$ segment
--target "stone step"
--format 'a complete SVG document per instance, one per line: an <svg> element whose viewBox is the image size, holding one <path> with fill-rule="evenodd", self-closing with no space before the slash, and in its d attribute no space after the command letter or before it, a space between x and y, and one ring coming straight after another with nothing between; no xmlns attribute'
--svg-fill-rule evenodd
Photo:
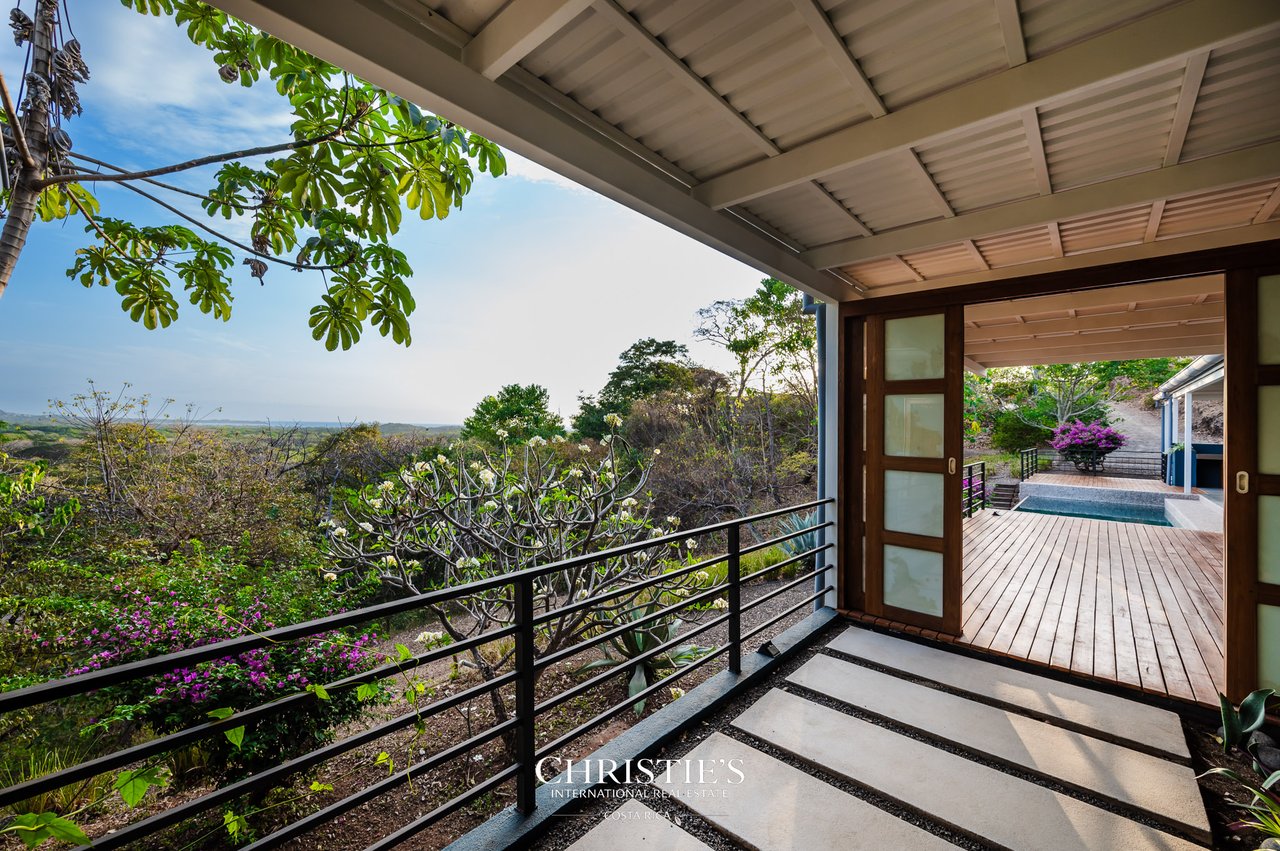
<svg viewBox="0 0 1280 851"><path fill-rule="evenodd" d="M1195 775L1191 768L1024 716L827 656L815 656L787 678L790 682L960 746L1144 812L1206 843L1211 841L1210 828Z"/></svg>
<svg viewBox="0 0 1280 851"><path fill-rule="evenodd" d="M1189 752L1179 717L1172 712L1097 691L852 626L827 644L828 648L898 671L952 688L1107 740L1120 742L1148 752L1189 760Z"/></svg>
<svg viewBox="0 0 1280 851"><path fill-rule="evenodd" d="M844 851L883 851L887 849L910 849L914 851L943 851L956 846L744 743L720 733L712 733L669 772L654 779L654 784L745 847L764 851L776 851L840 849ZM709 767L700 784L695 771L686 773L681 765ZM643 847L630 840L615 845L616 850Z"/></svg>
<svg viewBox="0 0 1280 851"><path fill-rule="evenodd" d="M621 805L588 833L569 846L570 851L619 851L632 848L660 851L712 851L705 843L683 830L661 814L633 799Z"/></svg>
<svg viewBox="0 0 1280 851"><path fill-rule="evenodd" d="M774 688L734 721L736 727L817 766L1010 851L1111 851L1201 851L1196 844L1068 796L780 690Z"/></svg>

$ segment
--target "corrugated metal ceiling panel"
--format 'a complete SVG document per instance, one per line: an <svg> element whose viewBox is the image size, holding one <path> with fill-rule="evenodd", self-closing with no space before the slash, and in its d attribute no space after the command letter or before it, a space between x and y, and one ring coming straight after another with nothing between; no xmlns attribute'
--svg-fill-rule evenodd
<svg viewBox="0 0 1280 851"><path fill-rule="evenodd" d="M894 284L908 283L916 280L907 266L896 258L885 258L843 267L840 271L857 282L869 288Z"/></svg>
<svg viewBox="0 0 1280 851"><path fill-rule="evenodd" d="M423 0L425 5L468 33L474 36L509 0Z"/></svg>
<svg viewBox="0 0 1280 851"><path fill-rule="evenodd" d="M1163 162L1184 73L1183 65L1179 64L1149 70L1119 84L1114 83L1068 99L1060 100L1039 110L1043 141L1051 178L1055 191L1159 167Z"/></svg>
<svg viewBox="0 0 1280 851"><path fill-rule="evenodd" d="M1038 190L1022 121L1016 118L1008 118L915 149L955 211L964 212L1036 195Z"/></svg>
<svg viewBox="0 0 1280 851"><path fill-rule="evenodd" d="M924 187L925 174L904 153L877 158L831 176L822 182L832 195L855 213L868 228L875 232L940 217L939 208Z"/></svg>
<svg viewBox="0 0 1280 851"><path fill-rule="evenodd" d="M986 268L964 244L941 246L927 250L902 255L902 259L909 264L919 273L926 278L932 278L978 271Z"/></svg>
<svg viewBox="0 0 1280 851"><path fill-rule="evenodd" d="M1051 258L1055 256L1053 244L1046 226L1039 226L976 239L975 244L992 267L1002 267Z"/></svg>
<svg viewBox="0 0 1280 851"><path fill-rule="evenodd" d="M807 246L813 246L834 242L859 236L860 232L850 217L840 215L833 202L821 200L819 189L811 184L803 184L757 199L744 207L793 239Z"/></svg>
<svg viewBox="0 0 1280 851"><path fill-rule="evenodd" d="M1138 243L1142 243L1152 207L1148 204L1064 221L1059 225L1064 251L1069 254Z"/></svg>
<svg viewBox="0 0 1280 851"><path fill-rule="evenodd" d="M1214 192L1204 193L1168 201L1165 207L1156 238L1167 238L1250 224L1277 186L1277 181L1273 180Z"/></svg>
<svg viewBox="0 0 1280 851"><path fill-rule="evenodd" d="M890 111L941 91L1006 68L1007 58L995 6L990 0L820 0L835 27Z"/></svg>
<svg viewBox="0 0 1280 851"><path fill-rule="evenodd" d="M1029 57L1033 59L1145 16L1176 3L1181 0L1057 0L1019 0L1024 37Z"/></svg>
<svg viewBox="0 0 1280 851"><path fill-rule="evenodd" d="M1212 52L1201 87L1184 146L1182 160L1192 159L1280 138L1280 27L1274 27L1252 37Z"/></svg>

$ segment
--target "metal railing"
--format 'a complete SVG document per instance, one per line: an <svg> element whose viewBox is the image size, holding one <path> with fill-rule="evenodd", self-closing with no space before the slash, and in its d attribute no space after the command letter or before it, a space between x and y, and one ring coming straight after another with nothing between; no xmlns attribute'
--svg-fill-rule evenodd
<svg viewBox="0 0 1280 851"><path fill-rule="evenodd" d="M976 462L964 466L962 477L962 507L965 517L972 517L975 511L979 511L986 507L987 501L986 474L985 462Z"/></svg>
<svg viewBox="0 0 1280 851"><path fill-rule="evenodd" d="M1025 481L1036 473L1039 468L1039 448L1022 449L1019 454L1020 458L1020 480Z"/></svg>
<svg viewBox="0 0 1280 851"><path fill-rule="evenodd" d="M505 638L514 638L514 669L460 691L102 835L83 848L98 851L123 848L250 793L271 789L291 776L391 734L423 723L446 711L513 686L514 715L355 792L281 827L246 846L254 851L277 847L436 769L468 757L472 751L499 738L514 743L510 764L369 846L368 851L391 848L514 779L517 811L528 815L536 807L537 762L723 654L729 671L740 674L743 643L835 590L828 578L834 567L821 555L834 544L821 544L743 577L741 557L835 525L830 521L744 546L740 543L742 527L834 503L825 499L713 524L323 618L47 682L0 695L0 713L40 707L183 668L380 619L447 604L475 594L505 587L510 588L513 622L480 634L322 685L329 698ZM314 706L319 690L300 691L213 721L154 738L0 790L0 811L44 793L178 750L231 729ZM586 599L561 600L555 607L544 598L535 599L535 581L553 574L723 531L728 541L725 554L604 591ZM726 580L640 618L630 619L560 650L539 657L536 642L539 627L563 615L610 602L717 565L726 561ZM711 603L725 594L725 613L695 624L671 640L539 702L535 688L540 674L552 665L687 608ZM602 687L722 624L728 640L539 747L538 720L553 709ZM810 558L813 566L747 603L742 602L742 583L757 580ZM802 600L744 631L743 617L761 604L810 583Z"/></svg>
<svg viewBox="0 0 1280 851"><path fill-rule="evenodd" d="M1057 471L1135 478L1163 479L1164 460L1161 452L1114 450L1110 451L1073 449L1068 451L1046 450L1044 460L1050 470Z"/></svg>

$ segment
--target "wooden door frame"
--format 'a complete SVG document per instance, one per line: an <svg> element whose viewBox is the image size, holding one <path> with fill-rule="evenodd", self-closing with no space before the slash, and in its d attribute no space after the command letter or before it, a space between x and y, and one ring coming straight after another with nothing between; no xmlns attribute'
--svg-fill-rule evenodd
<svg viewBox="0 0 1280 851"><path fill-rule="evenodd" d="M1280 475L1259 473L1257 445L1259 434L1257 399L1258 386L1280 384L1280 365L1258 365L1258 278L1280 273L1280 266L1232 270L1227 273L1225 382L1226 444L1224 458L1224 598L1232 603L1224 608L1227 697L1238 702L1258 685L1259 641L1257 613L1259 604L1280 606L1280 585L1265 583L1258 576L1259 495L1280 496ZM1237 493L1235 478L1237 472L1246 472L1250 478L1248 494Z"/></svg>
<svg viewBox="0 0 1280 851"><path fill-rule="evenodd" d="M1272 267L1280 255L1280 240L1269 241L1077 269L842 302L840 306L839 341L840 350L839 413L840 466L836 492L840 507L840 608L865 612L863 548L866 507L862 484L864 426L862 419L864 318L868 315L993 302L1020 298L1076 292L1208 274L1223 274L1227 280L1240 271ZM1270 585L1260 589L1256 577L1257 542L1230 532L1224 515L1224 610L1226 641L1227 686L1235 700L1251 689L1257 678L1257 603L1264 600L1280 605L1280 592ZM1241 422L1240 393L1231 393L1233 361L1239 369L1241 353L1227 353L1225 371L1226 419ZM1224 458L1224 471L1243 468L1239 457L1228 454Z"/></svg>

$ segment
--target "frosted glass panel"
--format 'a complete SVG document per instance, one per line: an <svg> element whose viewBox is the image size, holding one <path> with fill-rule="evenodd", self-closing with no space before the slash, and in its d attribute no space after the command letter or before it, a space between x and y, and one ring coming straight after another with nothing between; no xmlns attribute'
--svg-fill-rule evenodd
<svg viewBox="0 0 1280 851"><path fill-rule="evenodd" d="M1258 327L1259 333L1258 344L1259 364L1280 364L1280 274L1260 278L1258 284Z"/></svg>
<svg viewBox="0 0 1280 851"><path fill-rule="evenodd" d="M943 556L938 553L890 545L884 545L884 602L891 606L940 617L943 611Z"/></svg>
<svg viewBox="0 0 1280 851"><path fill-rule="evenodd" d="M889 470L884 473L884 525L887 530L936 537L943 537L943 519L944 477L940 474Z"/></svg>
<svg viewBox="0 0 1280 851"><path fill-rule="evenodd" d="M932 314L923 316L886 320L885 325L885 379L890 380L944 378L945 314Z"/></svg>
<svg viewBox="0 0 1280 851"><path fill-rule="evenodd" d="M1259 605L1258 610L1259 672L1259 687L1280 689L1280 607L1264 605Z"/></svg>
<svg viewBox="0 0 1280 851"><path fill-rule="evenodd" d="M885 395L885 454L893 456L905 456L939 458L943 457L943 446L944 396L940 394L914 394L910 395Z"/></svg>
<svg viewBox="0 0 1280 851"><path fill-rule="evenodd" d="M1259 545L1259 579L1264 582L1280 585L1280 496L1271 496L1263 495L1258 497Z"/></svg>
<svg viewBox="0 0 1280 851"><path fill-rule="evenodd" d="M1258 387L1258 472L1264 474L1280 474L1280 385Z"/></svg>

